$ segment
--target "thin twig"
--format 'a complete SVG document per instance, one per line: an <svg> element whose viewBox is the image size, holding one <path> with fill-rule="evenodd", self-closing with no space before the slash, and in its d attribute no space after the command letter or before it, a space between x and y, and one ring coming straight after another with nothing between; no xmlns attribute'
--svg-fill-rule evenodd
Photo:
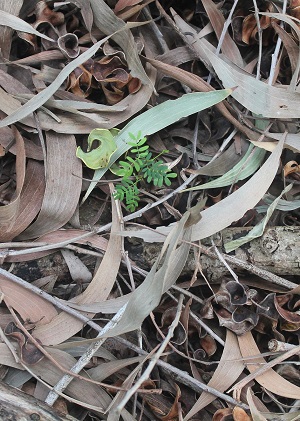
<svg viewBox="0 0 300 421"><path fill-rule="evenodd" d="M271 368L296 354L299 354L300 350L300 345L299 345L294 348L293 348L265 364L261 367L245 377L244 379L234 385L229 391L229 392L234 391L234 394L237 399L239 399L241 390L244 386L252 380L261 375Z"/></svg>
<svg viewBox="0 0 300 421"><path fill-rule="evenodd" d="M220 51L221 51L222 45L224 41L225 36L230 24L231 24L233 14L235 10L239 0L235 0L233 5L232 6L229 14L226 20L222 30L216 50L216 55L219 55Z"/></svg>
<svg viewBox="0 0 300 421"><path fill-rule="evenodd" d="M152 371L159 360L172 337L173 337L175 328L177 327L181 315L183 302L183 295L181 294L179 298L178 303L176 314L172 323L165 338L161 344L159 349L154 355L151 359L147 367L141 376L132 387L130 390L128 390L124 397L116 409L116 413L121 414L121 412L124 407L129 400L138 390L147 379L149 378Z"/></svg>
<svg viewBox="0 0 300 421"><path fill-rule="evenodd" d="M70 370L73 374L74 373L78 374L86 365L102 345L105 341L107 339L102 336L111 330L112 330L122 317L126 309L126 305L124 305L107 324L103 327L101 331L97 336L98 338L103 337L93 343L92 343L76 363ZM59 393L66 389L66 387L70 384L74 377L66 373L56 384L53 388L49 393L45 401L48 405L52 406L56 401L59 396Z"/></svg>
<svg viewBox="0 0 300 421"><path fill-rule="evenodd" d="M26 250L11 250L0 252L0 257L4 258L10 256L15 256L51 250L66 247L71 243L80 241L87 238L92 235L102 233L109 230L111 227L112 223L108 223L108 224L93 230L67 240L58 243L45 245L45 246L30 248ZM193 174L189 177L177 188L162 198L153 203L148 204L141 209L131 214L124 216L124 221L127 222L142 216L145 212L149 210L158 206L171 198L182 190L186 188L190 182L194 180L198 176Z"/></svg>
<svg viewBox="0 0 300 421"><path fill-rule="evenodd" d="M28 338L31 343L35 345L38 350L55 366L63 373L67 374L73 377L108 389L116 391L124 390L124 388L101 382L92 379L87 377L82 376L65 368L45 349L40 344L27 330L22 324L19 320L15 312L11 306L7 306L12 315L17 326L24 334ZM159 389L143 389L139 391L142 393L149 393L151 394L156 393L160 393ZM8 347L10 342L5 341ZM9 346L9 348L15 357L15 355ZM18 357L17 363L21 363Z"/></svg>
<svg viewBox="0 0 300 421"><path fill-rule="evenodd" d="M222 393L215 389L195 379L185 372L161 360L159 360L157 364L169 375L177 381L179 381L189 387L196 392L200 393L203 391L210 393L219 398L233 405L237 405L245 409L250 409L247 405L241 403L227 395ZM102 328L94 322L75 309L73 309L54 297L14 275L0 268L0 274L6 278L27 289L43 298L67 313L80 320L94 329L98 332L102 332ZM147 355L147 352L121 337L117 337L116 340L135 352L139 355Z"/></svg>
<svg viewBox="0 0 300 421"><path fill-rule="evenodd" d="M270 71L269 76L268 85L272 85L275 81L273 80L274 78L276 65L278 58L282 42L281 38L278 36L274 52L272 55ZM286 12L287 4L287 0L283 0L283 8L282 13L285 14ZM283 27L283 23L281 22L280 26Z"/></svg>
<svg viewBox="0 0 300 421"><path fill-rule="evenodd" d="M260 73L262 57L262 29L260 23L259 15L259 11L256 0L253 0L253 3L255 12L254 14L256 22L258 34L258 43L259 47L258 56L257 68L256 75L256 79L259 80L261 76Z"/></svg>
<svg viewBox="0 0 300 421"><path fill-rule="evenodd" d="M199 325L205 329L207 333L211 336L220 344L224 347L225 343L216 333L199 318L195 313L190 310L189 309L189 313L190 317L194 319ZM168 292L169 295L171 295L173 300L177 302L178 302L178 299Z"/></svg>

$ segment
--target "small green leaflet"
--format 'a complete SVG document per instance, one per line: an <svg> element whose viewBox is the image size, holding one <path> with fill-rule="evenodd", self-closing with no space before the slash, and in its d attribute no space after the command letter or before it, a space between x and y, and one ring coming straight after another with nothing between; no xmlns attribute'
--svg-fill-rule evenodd
<svg viewBox="0 0 300 421"><path fill-rule="evenodd" d="M76 155L79 158L84 162L86 166L92 169L106 168L108 164L113 153L116 151L117 147L114 138L119 132L119 130L114 128L109 130L105 129L100 129L98 128L91 131L87 140L88 145L87 152L83 151L80 146L77 148ZM91 149L95 140L100 143L98 147L94 149Z"/></svg>

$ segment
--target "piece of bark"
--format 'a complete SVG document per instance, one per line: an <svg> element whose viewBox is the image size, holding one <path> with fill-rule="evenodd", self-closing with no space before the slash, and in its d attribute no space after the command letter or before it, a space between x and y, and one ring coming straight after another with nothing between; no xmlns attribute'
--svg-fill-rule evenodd
<svg viewBox="0 0 300 421"><path fill-rule="evenodd" d="M27 421L69 421L76 420L75 418L69 415L64 415L60 414L51 407L33 397L17 389L13 388L2 382L0 382L0 420Z"/></svg>
<svg viewBox="0 0 300 421"><path fill-rule="evenodd" d="M259 268L281 276L300 276L300 226L288 227L273 227L266 230L264 235L244 245L235 251L229 254L247 263L251 263ZM61 282L65 284L73 283L68 268L60 252L56 252L51 255L31 261L15 263L12 272L23 279L30 282L45 276L58 275L57 285ZM132 237L126 239L126 246L130 259L143 269L148 270L152 267L160 252L163 243L147 243L139 239ZM215 259L201 253L200 262L203 273L213 282L228 274L228 270L219 259ZM229 228L217 234L213 238L219 250L223 252L223 244L231 240L246 235L251 228ZM192 247L182 275L191 275L195 268L197 255ZM81 256L82 260L92 273L97 259L92 256ZM229 262L229 266L236 272L240 274L246 273L238 266ZM201 241L202 246L210 248L212 244L210 238ZM4 264L6 270L10 264Z"/></svg>
<svg viewBox="0 0 300 421"><path fill-rule="evenodd" d="M266 229L264 235L242 246L229 254L245 262L250 263L262 269L281 276L300 276L300 227L296 226L277 226ZM158 256L162 247L162 243L146 243L139 239L133 237L128 239L127 246L130 258L143 268L148 270L152 267ZM201 252L200 263L203 271L209 279L216 280L228 274L228 270L219 259L214 259ZM224 252L223 245L229 241L245 236L251 228L243 228L228 228L213 236L214 241L220 252ZM185 275L193 273L196 263L196 254L192 246L186 265L182 274ZM201 241L201 245L208 247L212 246L210 238ZM229 266L235 271L241 272L240 267L230 263Z"/></svg>

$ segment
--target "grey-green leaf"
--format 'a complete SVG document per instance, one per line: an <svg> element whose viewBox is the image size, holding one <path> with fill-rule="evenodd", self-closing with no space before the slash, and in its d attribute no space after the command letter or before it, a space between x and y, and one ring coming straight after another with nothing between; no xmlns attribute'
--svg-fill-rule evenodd
<svg viewBox="0 0 300 421"><path fill-rule="evenodd" d="M158 105L136 117L123 128L115 139L117 146L117 151L111 156L110 164L116 161L123 154L130 149L128 142L130 139L129 133L136 133L141 132L141 136L146 136L157 132L182 118L198 112L214 105L225 99L233 91L230 89L207 92L198 92L184 95L180 98L175 100L170 100ZM95 172L93 180L86 193L83 200L87 198L96 185L95 181L99 181L106 171L106 169L100 169Z"/></svg>

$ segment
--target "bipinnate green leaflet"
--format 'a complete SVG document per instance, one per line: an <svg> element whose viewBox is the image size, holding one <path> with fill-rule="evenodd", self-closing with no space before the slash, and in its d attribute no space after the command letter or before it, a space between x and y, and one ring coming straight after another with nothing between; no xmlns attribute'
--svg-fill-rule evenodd
<svg viewBox="0 0 300 421"><path fill-rule="evenodd" d="M156 106L146 111L129 122L119 133L115 138L117 149L111 157L109 165L113 163L123 155L127 151L132 147L127 142L132 140L128 133L136 134L141 131L141 136L147 136L157 132L182 118L198 112L214 105L224 100L227 96L231 94L231 89L227 89L217 91L194 93L184 95L180 98L175 100L170 100ZM107 168L103 168L95 171L92 183L86 193L83 200L87 198L95 186L95 182L100 180L107 170Z"/></svg>
<svg viewBox="0 0 300 421"><path fill-rule="evenodd" d="M194 227L191 240L196 241L208 237L231 225L235 221L239 220L243 216L247 210L251 209L259 202L270 186L277 172L280 158L284 142L284 136L278 144L267 160L257 172L246 183L233 193L214 205L205 210L201 214L202 218ZM164 236L168 234L172 228L172 224L167 227L160 227L154 231L144 230L134 231L134 237L142 238L146 241L151 242L160 242L164 241ZM133 232L124 232L123 235L132 236Z"/></svg>

